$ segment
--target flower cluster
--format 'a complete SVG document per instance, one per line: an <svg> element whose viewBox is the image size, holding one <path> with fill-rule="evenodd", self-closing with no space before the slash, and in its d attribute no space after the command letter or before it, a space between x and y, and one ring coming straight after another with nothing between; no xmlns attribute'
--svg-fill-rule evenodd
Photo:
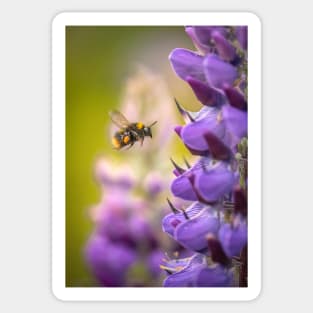
<svg viewBox="0 0 313 313"><path fill-rule="evenodd" d="M170 166L166 167L166 163L159 161L165 158L163 149L159 149L160 145L169 146L171 138L169 127L174 123L173 116L174 108L170 107L171 98L162 79L146 69L141 67L127 80L123 103L119 109L131 121L152 121L157 120L155 111L145 109L152 105L167 113L162 120L158 120L158 131L153 137L152 141L140 148L117 152L113 150L114 158L107 153L98 158L95 167L95 177L98 184L101 188L101 201L89 211L94 225L94 229L85 247L85 257L88 266L101 286L112 287L159 286L164 278L164 273L160 268L164 255L163 251L176 251L179 246L162 232L160 228L161 219L168 208L164 204L164 199L168 194L170 179L167 175L170 170ZM116 127L110 123L112 133L116 131ZM121 157L123 162L118 162Z"/></svg>
<svg viewBox="0 0 313 313"><path fill-rule="evenodd" d="M177 76L189 84L197 98L203 106L199 112L188 112L176 100L176 105L184 118L185 126L176 126L175 131L192 154L199 158L193 166L181 167L173 161L176 178L172 181L171 190L174 196L194 202L186 209L178 209L169 201L173 213L166 215L162 220L163 230L184 247L194 252L193 256L182 259L168 259L162 267L169 274L162 284L167 287L214 287L247 286L247 86L247 27L189 27L185 29L198 51L192 51L181 48L174 49L168 57Z"/></svg>
<svg viewBox="0 0 313 313"><path fill-rule="evenodd" d="M163 254L160 248L162 246L161 239L147 216L147 208L150 208L149 199L156 199L159 193L163 191L164 185L162 179L156 173L151 173L144 182L145 191L145 197L138 197L134 196L133 192L136 182L130 168L125 167L114 168L113 164L101 159L97 162L96 171L96 177L98 181L103 188L103 198L100 204L91 209L91 215L92 219L95 224L95 228L87 243L85 252L87 261L95 276L101 285L109 287L126 286L142 286L153 281L157 281L161 274L159 265L163 257Z"/></svg>

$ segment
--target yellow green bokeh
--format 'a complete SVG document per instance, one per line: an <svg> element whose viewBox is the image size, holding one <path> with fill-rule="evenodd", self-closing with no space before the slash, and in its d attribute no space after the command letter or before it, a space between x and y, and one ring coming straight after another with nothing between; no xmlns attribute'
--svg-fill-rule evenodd
<svg viewBox="0 0 313 313"><path fill-rule="evenodd" d="M170 66L168 56L171 50L177 47L193 49L191 41L185 33L184 27L90 27L72 26L66 28L66 286L89 286L93 280L84 261L83 252L84 246L89 235L92 231L93 227L88 215L88 209L100 200L101 193L93 178L93 168L95 159L99 154L110 156L113 152L106 129L109 122L108 111L119 106L124 86L127 79L133 72L136 65L140 64L163 76L173 97L180 99L185 107L191 109L198 109L198 104L189 87L175 75ZM178 139L173 150L177 153L187 152Z"/></svg>

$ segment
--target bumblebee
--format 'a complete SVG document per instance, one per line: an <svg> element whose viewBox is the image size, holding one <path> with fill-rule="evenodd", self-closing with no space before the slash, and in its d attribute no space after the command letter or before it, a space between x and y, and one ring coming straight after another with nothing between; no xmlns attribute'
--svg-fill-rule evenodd
<svg viewBox="0 0 313 313"><path fill-rule="evenodd" d="M151 127L157 123L157 120L148 126L145 126L143 123L139 122L134 123L130 123L123 114L116 110L109 113L111 119L114 124L120 128L120 130L116 132L112 138L112 144L114 148L118 150L125 147L131 148L135 142L140 141L141 147L146 136L152 137Z"/></svg>

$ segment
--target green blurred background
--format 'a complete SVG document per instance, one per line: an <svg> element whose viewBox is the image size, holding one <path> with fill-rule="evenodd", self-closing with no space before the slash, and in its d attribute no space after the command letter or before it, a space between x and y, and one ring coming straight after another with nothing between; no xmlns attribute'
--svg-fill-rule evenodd
<svg viewBox="0 0 313 313"><path fill-rule="evenodd" d="M119 106L126 80L133 72L136 65L140 64L163 76L173 97L182 100L182 104L189 109L198 109L198 104L189 87L182 81L176 77L171 68L167 57L173 48L180 47L194 49L190 39L185 33L184 27L107 27L71 26L66 28L66 286L92 286L93 278L84 262L83 249L87 239L93 227L88 215L88 208L99 201L101 194L100 190L93 179L93 168L96 155L103 154L110 156L113 152L109 138L105 130L109 122L108 111ZM175 144L176 153L186 152L178 139Z"/></svg>

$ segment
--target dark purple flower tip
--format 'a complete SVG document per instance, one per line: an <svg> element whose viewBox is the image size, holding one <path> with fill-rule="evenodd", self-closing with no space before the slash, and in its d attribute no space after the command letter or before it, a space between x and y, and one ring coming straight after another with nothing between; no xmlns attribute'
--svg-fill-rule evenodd
<svg viewBox="0 0 313 313"><path fill-rule="evenodd" d="M173 174L177 177L181 175L181 173L176 169L174 169L173 172Z"/></svg>
<svg viewBox="0 0 313 313"><path fill-rule="evenodd" d="M204 135L204 138L206 142L210 152L213 158L217 160L227 160L231 158L232 153L229 147L224 144L223 141L218 138L214 133L210 132L206 132Z"/></svg>
<svg viewBox="0 0 313 313"><path fill-rule="evenodd" d="M238 109L245 111L247 111L247 102L244 95L241 91L236 88L228 86L227 86L223 88L227 98L230 105Z"/></svg>
<svg viewBox="0 0 313 313"><path fill-rule="evenodd" d="M85 250L85 255L86 259L94 274L99 281L103 286L112 287L122 287L125 282L125 277L126 273L130 267L136 260L136 255L135 251L126 246L122 244L112 243L104 237L97 235L92 235L87 244Z"/></svg>
<svg viewBox="0 0 313 313"><path fill-rule="evenodd" d="M194 27L195 31L195 34L200 42L203 44L213 44L211 41L213 33L219 32L221 35L226 35L226 30L224 27L220 26L196 26Z"/></svg>
<svg viewBox="0 0 313 313"><path fill-rule="evenodd" d="M205 75L204 77L202 62L203 64L203 57L195 52L182 48L178 48L173 50L169 56L169 59L175 72L181 79L186 80L187 77L192 77L201 81L205 81Z"/></svg>
<svg viewBox="0 0 313 313"><path fill-rule="evenodd" d="M193 43L197 49L205 54L210 52L212 48L211 49L210 41L210 37L209 39L208 37L206 42L201 42L196 33L196 31L195 27L191 26L187 26L185 29L185 30L187 34L191 39Z"/></svg>
<svg viewBox="0 0 313 313"><path fill-rule="evenodd" d="M235 67L228 63L223 61L221 58L214 54L210 54L204 58L203 65L204 73L207 81L210 86L217 88L222 89L225 84L232 85L236 79L238 75L237 71Z"/></svg>
<svg viewBox="0 0 313 313"><path fill-rule="evenodd" d="M181 131L183 127L184 126L179 125L177 126L175 126L174 130L177 134L180 138L181 136Z"/></svg>
<svg viewBox="0 0 313 313"><path fill-rule="evenodd" d="M236 35L239 42L241 46L244 50L247 50L248 32L247 26L238 26L236 29Z"/></svg>
<svg viewBox="0 0 313 313"><path fill-rule="evenodd" d="M193 90L198 100L203 104L209 106L217 106L222 104L223 98L220 92L204 83L203 82L198 80L191 77L188 77L186 80L189 84Z"/></svg>
<svg viewBox="0 0 313 313"><path fill-rule="evenodd" d="M235 136L239 139L243 138L243 137L247 136L248 127L247 123L248 121L247 116L247 112L237 109L229 105L225 105L227 106L223 106L222 110L223 120L225 124L227 129Z"/></svg>
<svg viewBox="0 0 313 313"><path fill-rule="evenodd" d="M236 51L234 47L221 33L217 31L213 31L212 34L212 39L214 40L216 48L220 57L224 60L230 62L235 59L236 55Z"/></svg>
<svg viewBox="0 0 313 313"><path fill-rule="evenodd" d="M213 261L222 265L226 267L230 265L231 260L229 258L226 254L220 242L216 237L215 234L209 234L207 237L207 242L211 255L212 261Z"/></svg>
<svg viewBox="0 0 313 313"><path fill-rule="evenodd" d="M169 234L170 236L174 237L174 232L176 228L179 225L187 221L186 215L187 213L187 217L191 219L192 218L198 214L205 208L204 205L198 202L194 202L193 204L188 207L185 211L185 212L181 211L177 212L176 211L165 216L162 221L162 227L163 231Z"/></svg>
<svg viewBox="0 0 313 313"><path fill-rule="evenodd" d="M198 274L196 282L197 287L230 287L232 286L233 278L233 273L222 266L220 265L215 265L217 266L206 268L204 268L199 271Z"/></svg>
<svg viewBox="0 0 313 313"><path fill-rule="evenodd" d="M204 209L197 215L183 223L177 226L174 232L174 237L180 244L186 248L197 252L206 253L208 249L207 241L206 237L208 233L217 233L219 225L219 221L212 213L209 208Z"/></svg>
<svg viewBox="0 0 313 313"><path fill-rule="evenodd" d="M234 208L235 213L240 214L244 217L248 216L247 215L247 198L246 193L239 185L235 187L233 193L234 201L235 205Z"/></svg>
<svg viewBox="0 0 313 313"><path fill-rule="evenodd" d="M211 26L188 26L184 29L193 42L195 46L197 49L205 54L211 52L214 47L214 43L212 40L212 32L218 32L222 34L223 35L227 33L223 27Z"/></svg>
<svg viewBox="0 0 313 313"><path fill-rule="evenodd" d="M233 171L228 168L227 163L219 162L213 167L209 169L198 172L195 176L195 180L194 187L204 200L208 202L213 202L217 201L227 194L232 191L234 185L238 180L238 178Z"/></svg>
<svg viewBox="0 0 313 313"><path fill-rule="evenodd" d="M177 271L170 275L164 280L163 285L165 287L196 287L196 281L198 277L198 274L200 270L206 267L205 258L201 255L197 254L188 259L187 264L185 260L179 267Z"/></svg>
<svg viewBox="0 0 313 313"><path fill-rule="evenodd" d="M219 239L226 254L230 257L239 256L242 249L247 243L247 223L242 220L238 217L236 217L232 224L227 223L222 225L219 230L218 235Z"/></svg>

